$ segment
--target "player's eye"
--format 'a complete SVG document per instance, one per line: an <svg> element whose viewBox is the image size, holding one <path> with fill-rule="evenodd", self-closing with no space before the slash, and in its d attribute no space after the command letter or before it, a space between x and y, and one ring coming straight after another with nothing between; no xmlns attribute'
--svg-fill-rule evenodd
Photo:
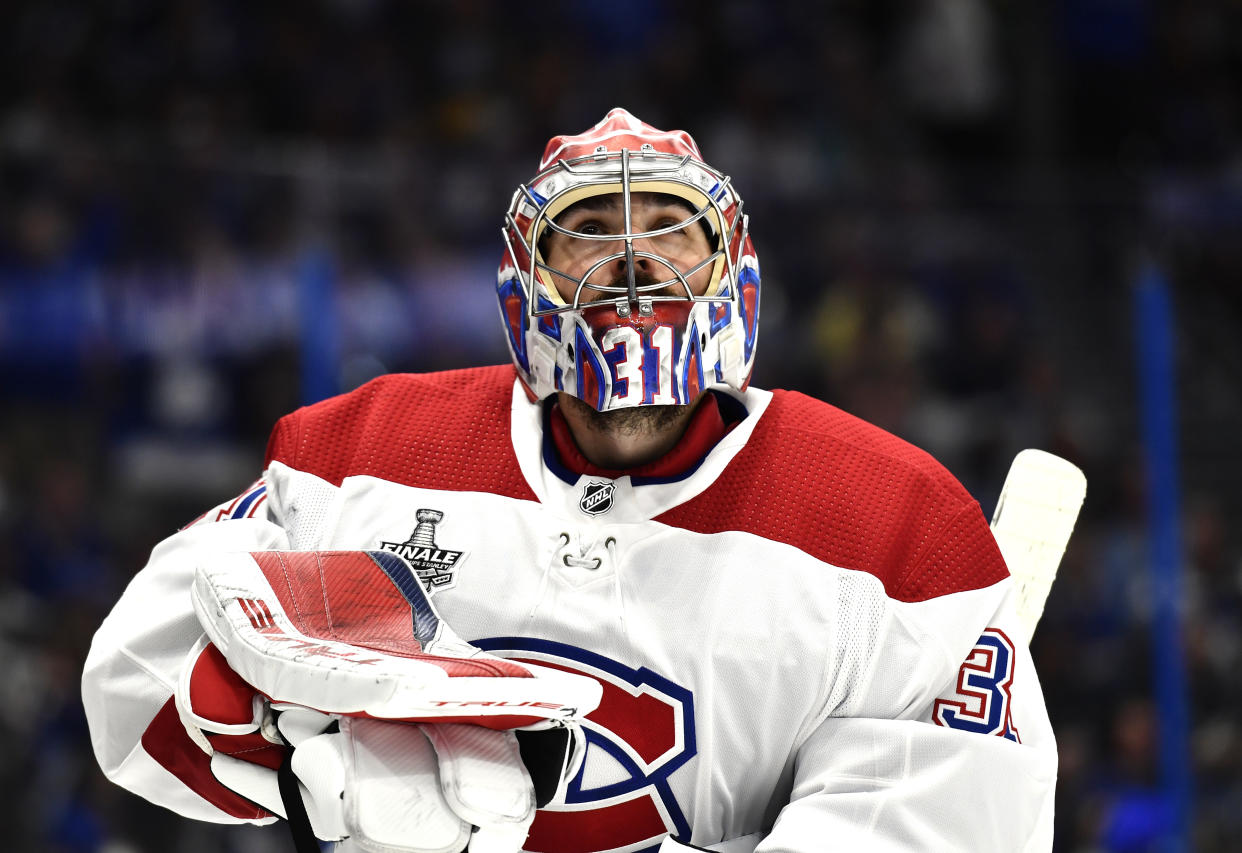
<svg viewBox="0 0 1242 853"><path fill-rule="evenodd" d="M579 222L568 222L567 227L576 234L586 236L601 236L613 233L605 222L596 218L586 219Z"/></svg>
<svg viewBox="0 0 1242 853"><path fill-rule="evenodd" d="M687 237L689 233L685 217L674 215L658 217L651 226L651 230L656 231L661 231L664 229L671 229L660 236L665 238L675 240Z"/></svg>

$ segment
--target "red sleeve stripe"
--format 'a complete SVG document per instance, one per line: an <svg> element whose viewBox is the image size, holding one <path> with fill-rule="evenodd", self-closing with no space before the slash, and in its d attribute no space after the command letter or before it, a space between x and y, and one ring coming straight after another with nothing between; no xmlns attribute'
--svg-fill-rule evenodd
<svg viewBox="0 0 1242 853"><path fill-rule="evenodd" d="M338 486L348 476L371 476L408 486L446 491L474 491L533 501L537 499L522 474L514 453L510 429L512 400L515 375L512 365L424 374L391 374L377 378L350 393L295 411L278 422L268 442L267 462L277 461Z"/></svg>
<svg viewBox="0 0 1242 853"><path fill-rule="evenodd" d="M709 489L657 517L656 521L704 534L735 530L788 544L829 565L868 572L881 580L889 597L909 603L992 585L1007 576L1007 569L979 506L955 478L928 454L868 423L817 401L789 392L776 393L747 444Z"/></svg>
<svg viewBox="0 0 1242 853"><path fill-rule="evenodd" d="M254 518L259 507L266 499L266 493L264 492L253 505L245 517L250 518Z"/></svg>
<svg viewBox="0 0 1242 853"><path fill-rule="evenodd" d="M274 816L269 812L219 783L210 771L210 757L193 742L185 730L176 709L174 699L170 698L151 721L141 739L144 750L159 764L175 776L199 796L232 817L244 820L253 820Z"/></svg>

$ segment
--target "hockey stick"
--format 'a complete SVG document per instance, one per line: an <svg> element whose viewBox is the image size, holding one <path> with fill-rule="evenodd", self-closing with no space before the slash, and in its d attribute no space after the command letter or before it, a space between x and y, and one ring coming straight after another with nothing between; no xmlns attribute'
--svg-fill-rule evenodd
<svg viewBox="0 0 1242 853"><path fill-rule="evenodd" d="M1044 451L1027 448L1016 455L1006 478L991 523L991 528L1017 588L1017 613L1023 641L1028 643L1040 618L1085 496L1086 480L1082 471L1066 460Z"/></svg>

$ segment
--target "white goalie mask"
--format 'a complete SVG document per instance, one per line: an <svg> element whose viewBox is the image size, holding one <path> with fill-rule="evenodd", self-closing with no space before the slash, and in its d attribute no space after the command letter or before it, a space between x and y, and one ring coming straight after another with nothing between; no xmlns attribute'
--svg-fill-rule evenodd
<svg viewBox="0 0 1242 853"><path fill-rule="evenodd" d="M713 384L745 390L752 374L757 333L760 280L758 262L749 238L742 202L725 175L704 162L694 141L685 131L660 131L615 108L598 124L583 134L550 139L536 175L516 190L502 229L506 248L498 273L498 299L513 360L530 397L540 400L562 390L601 411L644 405L689 404ZM615 194L618 227L602 231L570 230L557 221L585 198ZM644 231L634 229L635 194L669 200L686 215L679 221ZM592 241L589 265L581 272L554 268L544 254L549 239ZM690 228L703 228L710 247L691 263L660 251L661 237Z"/></svg>

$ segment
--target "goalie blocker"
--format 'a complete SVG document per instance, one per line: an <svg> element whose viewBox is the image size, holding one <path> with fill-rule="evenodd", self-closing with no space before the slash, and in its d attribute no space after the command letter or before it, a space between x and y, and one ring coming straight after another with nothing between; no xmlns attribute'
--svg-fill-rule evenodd
<svg viewBox="0 0 1242 853"><path fill-rule="evenodd" d="M440 618L410 567L397 555L384 551L269 552L220 554L198 565L192 593L195 613L211 641L241 678L270 698L330 713L412 721L467 722L501 730L580 718L598 706L602 689L593 679L491 656L461 640Z"/></svg>

